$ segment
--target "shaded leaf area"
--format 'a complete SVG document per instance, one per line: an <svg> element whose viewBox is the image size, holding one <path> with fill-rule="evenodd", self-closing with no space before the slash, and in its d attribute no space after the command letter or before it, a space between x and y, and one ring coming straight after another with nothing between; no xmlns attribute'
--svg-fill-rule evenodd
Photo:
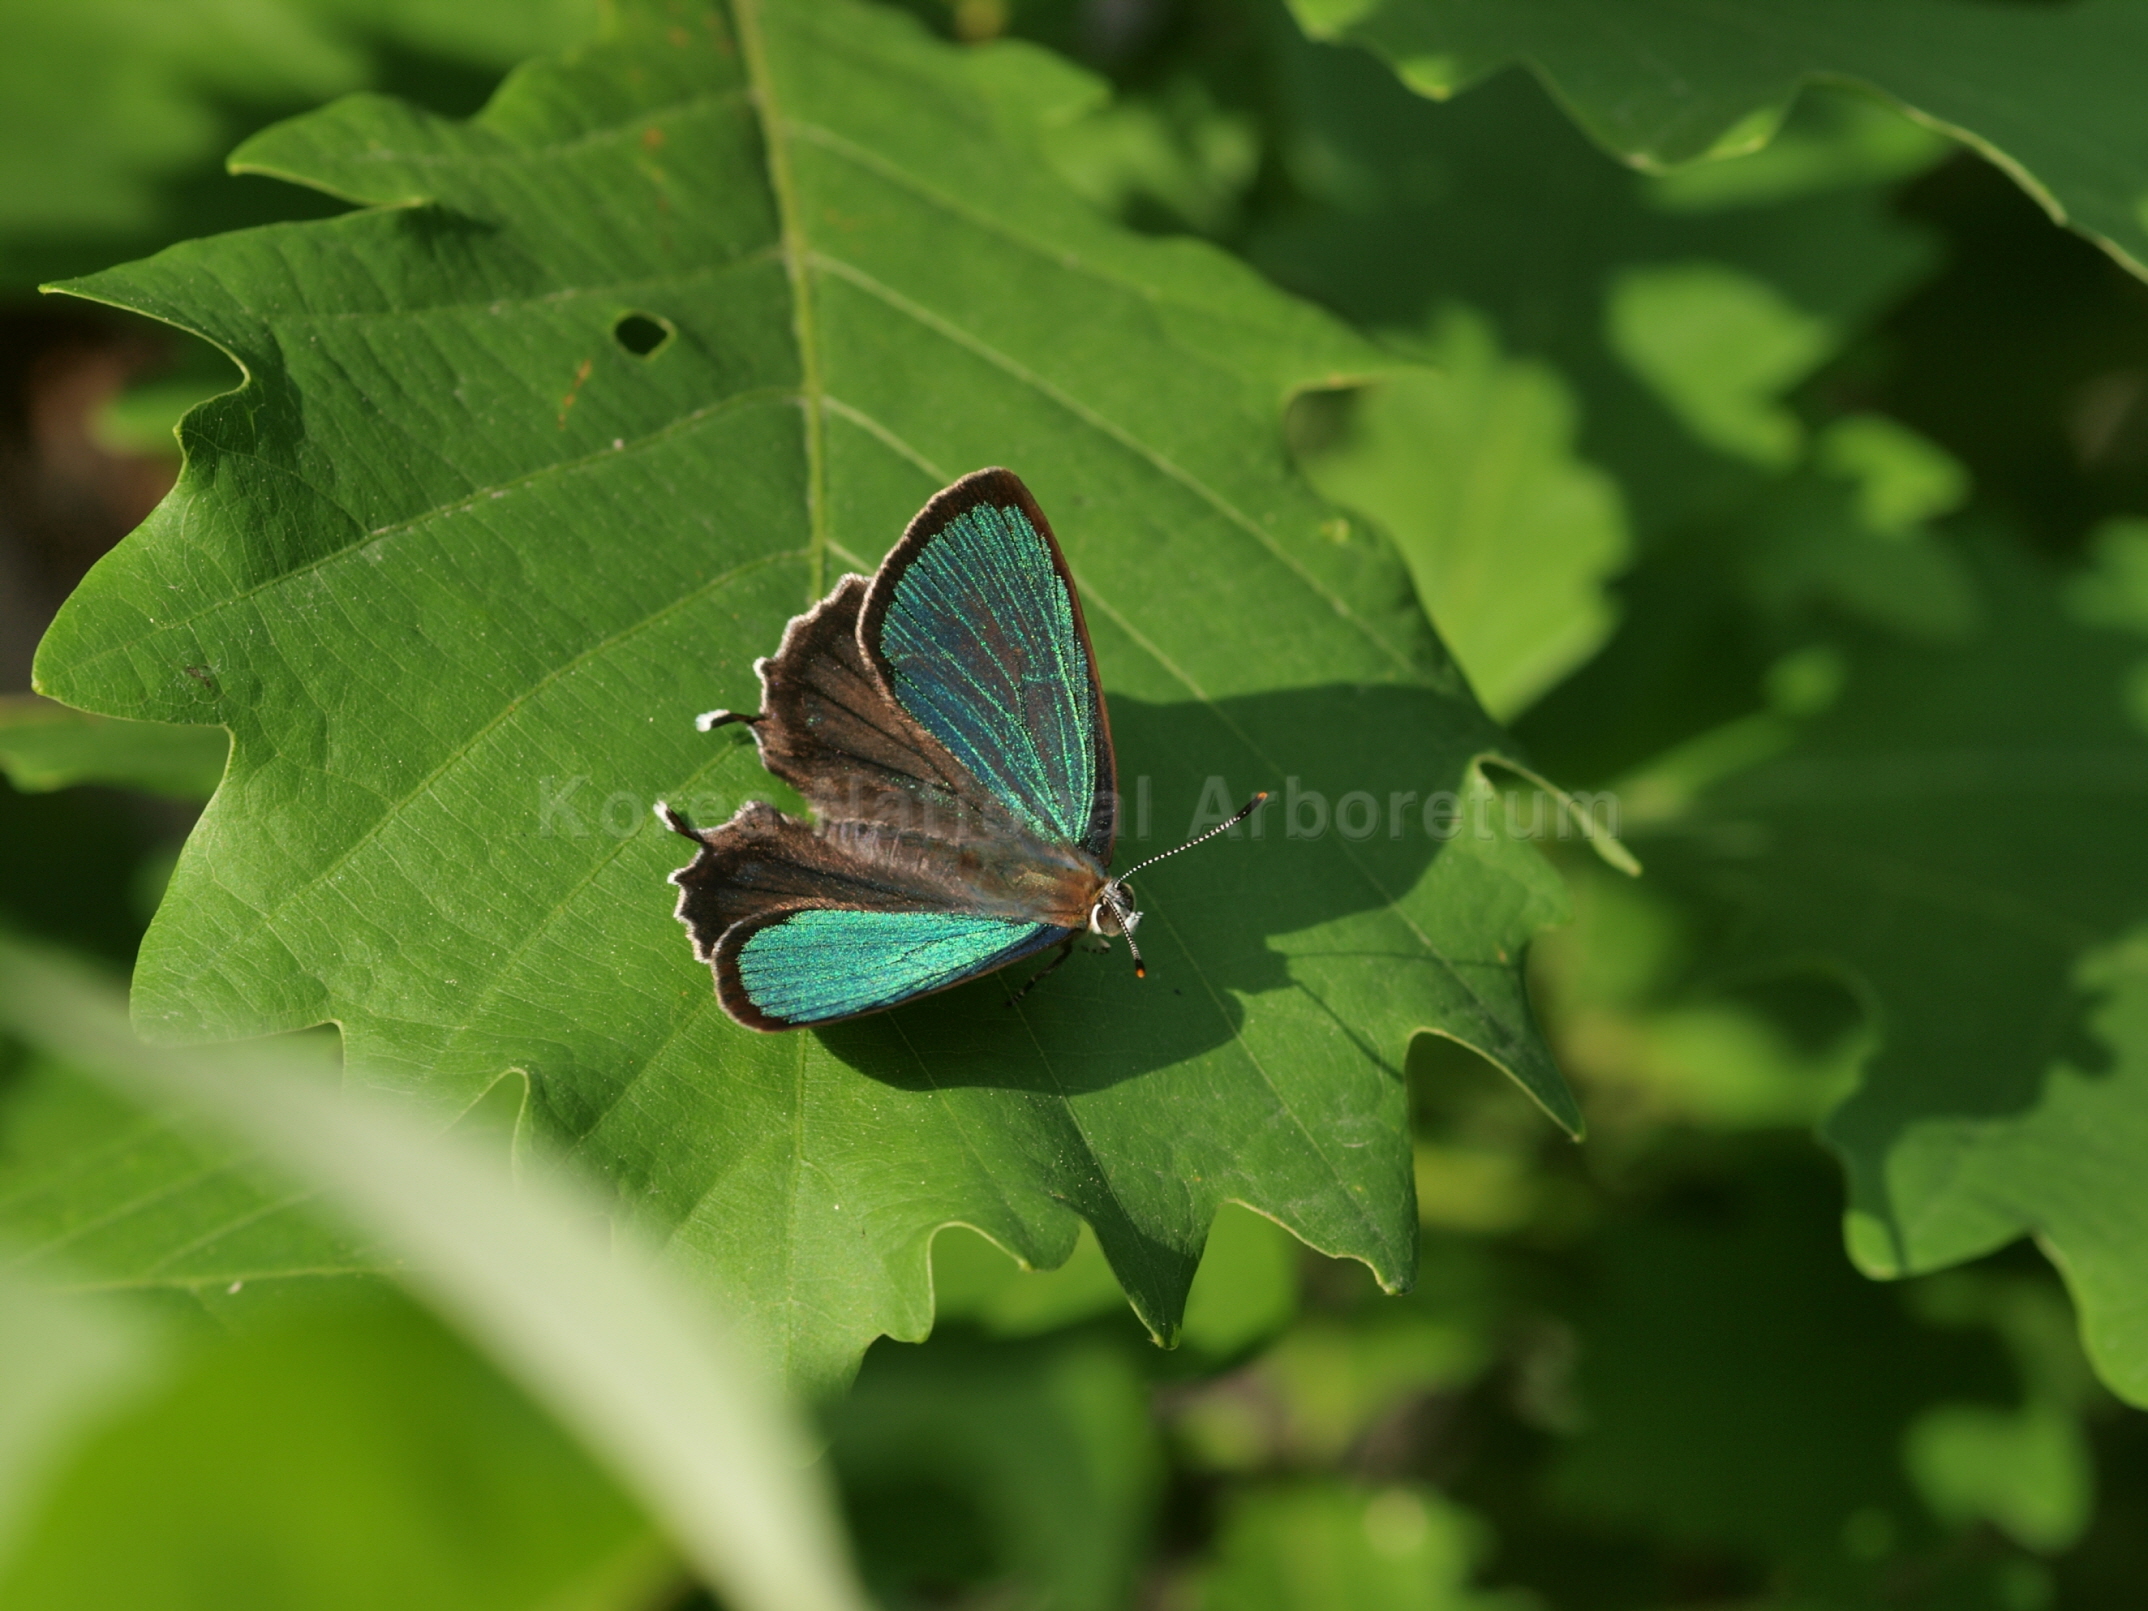
<svg viewBox="0 0 2148 1611"><path fill-rule="evenodd" d="M206 801L221 780L228 747L227 735L212 729L119 721L73 710L33 696L0 696L0 770L18 790L43 792L87 782L121 785L183 800Z"/></svg>
<svg viewBox="0 0 2148 1611"><path fill-rule="evenodd" d="M28 1366L111 1359L97 1415L70 1440L53 1440L33 1466L11 1465L7 1479L37 1479L0 1552L0 1592L9 1602L52 1607L316 1607L597 1608L642 1605L678 1571L633 1504L525 1398L424 1314L381 1287L296 1309L236 1340L179 1333L129 1304L15 1289L10 1275L9 1332L31 1308L59 1305L69 1327L65 1356L44 1347L9 1352L6 1396L14 1402ZM60 1340L52 1324L22 1344Z"/></svg>
<svg viewBox="0 0 2148 1611"><path fill-rule="evenodd" d="M855 1537L880 1602L899 1605L911 1584L997 1582L1001 1592L1045 1591L1049 1605L1069 1611L1108 1611L1125 1604L1148 1545L1161 1461L1137 1360L1120 1342L1078 1335L1025 1345L981 1346L958 1335L939 1349L879 1351L832 1419L831 1457L844 1486Z"/></svg>
<svg viewBox="0 0 2148 1611"><path fill-rule="evenodd" d="M2069 1276L2098 1368L2128 1398L2148 1398L2148 1367L2140 1350L2140 1128L2139 923L2138 830L2148 770L2140 713L2126 701L2142 654L2137 636L2085 627L2047 575L2000 544L1979 549L1988 621L1972 639L1949 650L1870 639L1850 651L1840 700L1802 725L1790 749L1708 788L1660 843L1666 876L1708 891L1732 916L1727 963L1837 962L1869 997L1881 1035L1858 1092L1828 1119L1825 1132L1851 1171L1853 1254L1872 1273L1892 1274L1965 1260L2033 1231ZM2126 607L2130 580L2119 575L2086 594Z"/></svg>
<svg viewBox="0 0 2148 1611"><path fill-rule="evenodd" d="M1567 623L1623 617L1605 648L1530 706L1517 731L1562 779L1617 784L1622 809L1664 821L1756 763L1792 776L1873 653L1901 674L1857 708L1907 701L1871 752L1906 743L1914 770L1934 731L1965 732L2002 707L2028 729L2097 728L2130 747L2115 700L2123 667L2055 619L2004 698L1962 669L1989 649L1995 599L1939 524L1995 481L2006 504L2059 485L2065 496L2035 512L2042 544L2078 547L2084 472L2109 461L2102 497L2124 508L2138 286L1960 162L1914 189L1916 216L1946 228L1959 259L1935 282L1930 234L1900 222L1885 188L1934 161L1933 139L1869 99L1813 88L1765 148L1652 178L1624 172L1590 148L1524 75L1502 74L1443 105L1415 102L1368 63L1279 34L1264 46L1281 103L1271 153L1287 189L1264 197L1247 248L1281 278L1416 352L1454 351L1456 329L1480 326L1574 401L1578 458L1612 472L1631 524L1637 563L1606 595L1598 581L1568 592ZM1850 1094L1876 1047L1949 1047L1896 1065L1935 1115L2018 1057L1968 1026L2048 1024L2053 1048L2084 1006L2073 973L2083 951L2130 933L2125 877L2102 880L2097 920L2033 960L1992 942L1982 922L1923 920L1881 956L1863 946L1891 899L1858 874L1814 878L1806 860L1759 875L1748 845L1696 883L1685 852L1658 838L1674 881L1651 892L1588 885L1582 933L1554 942L1567 965L1561 1056L1605 1112L1731 1129L1817 1119ZM1454 576L1432 583L1403 521L1436 534L1444 517L1440 431L1371 390L1296 416L1314 474L1346 466L1355 486L1330 489L1397 529L1426 603L1453 642L1481 642ZM1987 1151L1978 1183L1955 1187L1939 1163L1888 1176L1891 1143L1866 1136L1863 1193L1885 1174L1898 1217L1935 1230L1970 1198L1994 1210L1986 1235L1913 1262L1925 1269L2043 1224L2061 1194L2043 1157ZM1508 529L1499 551L1529 565L1486 572L1504 607L1556 597L1584 572L1515 540ZM2071 854L2035 834L1990 852L2024 900ZM1808 965L1803 977L1726 981L1725 900L1746 913L1735 955ZM2127 1236L2125 1195L2073 1218L2075 1233L2115 1249ZM2036 328L2072 357L2030 356L2004 308L2057 309ZM2089 865L2131 865L2115 824L2135 804L2113 794ZM2027 482L2013 443L2040 431L2066 462ZM1940 840L2000 842L1992 808L1933 831ZM1870 825L1845 813L1830 835L1852 861ZM2088 801L2104 784L2061 785L2030 760L2036 783ZM1868 984L1865 1015L1839 988L1845 962ZM2123 990L2104 1009L2105 1034L2124 1037ZM2096 1308L2116 1318L2133 1300L2107 1289ZM1965 465L1908 421L1975 457ZM2098 1145L2121 1146L2127 1125L2111 1123ZM2098 951L2099 981L2125 964ZM1548 610L1537 642L1559 643Z"/></svg>
<svg viewBox="0 0 2148 1611"><path fill-rule="evenodd" d="M190 416L180 488L76 596L40 651L40 686L84 709L231 728L233 768L183 858L136 975L137 1020L161 1037L240 1036L336 1018L360 1076L459 1110L512 1067L528 1077L536 1129L615 1184L621 1207L667 1234L678 1260L777 1315L799 1380L839 1380L870 1336L927 1327L926 1243L937 1225L966 1221L1035 1264L1058 1262L1086 1218L1149 1326L1170 1336L1215 1205L1236 1198L1405 1284L1414 1244L1398 1055L1421 1027L1480 1046L1566 1121L1573 1112L1529 1016L1517 969L1530 936L1561 909L1556 879L1501 827L1474 763L1501 743L1427 629L1389 548L1344 531L1283 462L1275 412L1289 391L1394 362L1203 246L1145 242L1099 221L1051 179L1033 141L1036 114L1094 97L1094 84L1028 50L951 53L885 13L803 3L624 18L617 38L560 64L529 66L469 125L360 97L261 136L237 160L380 209L189 245L76 287L206 335L243 363L249 387ZM1015 1011L998 980L825 1033L759 1038L728 1023L665 912L674 850L647 810L661 796L709 821L769 786L736 734L696 735L695 711L753 704L752 661L843 566L868 568L927 494L964 469L1016 465L1052 513L1083 589L1113 714L1133 843L1157 849L1258 786L1278 790L1272 820L1150 880L1150 982L1084 958ZM1470 832L1428 836L1432 798L1477 807Z"/></svg>
<svg viewBox="0 0 2148 1611"><path fill-rule="evenodd" d="M1607 1237L1594 1303L1574 1318L1586 1343L1573 1384L1587 1419L1554 1468L1552 1483L1560 1502L1586 1515L1640 1523L1686 1545L1725 1548L1784 1563L1815 1586L1870 1570L1857 1559L1860 1528L1894 1548L1930 1545L1939 1530L1920 1504L1897 1452L1918 1412L1936 1402L1972 1398L1996 1409L2014 1393L2012 1374L1984 1336L1921 1334L1896 1295L1860 1279L1844 1262L1827 1224L1833 1193L1822 1172L1761 1158L1749 1182L1688 1181L1650 1217Z"/></svg>
<svg viewBox="0 0 2148 1611"><path fill-rule="evenodd" d="M1877 6L1846 0L1650 0L1611 11L1575 0L1291 0L1310 32L1360 41L1390 61L1406 83L1442 99L1503 66L1524 61L1541 77L1594 140L1639 167L1664 168L1765 144L1805 84L1846 82L1869 88L2004 165L2059 221L2070 223L2139 273L2148 272L2148 140L2136 115L2135 66L2148 49L2148 18L2125 0L2101 0L2050 8L1913 0Z"/></svg>
<svg viewBox="0 0 2148 1611"><path fill-rule="evenodd" d="M475 109L504 70L531 52L562 47L594 32L597 8L581 0L465 5L365 4L350 0L273 0L261 5L223 0L89 0L64 7L9 5L0 20L0 295L23 296L44 280L93 270L186 236L312 213L320 207L299 194L224 175L222 160L236 141L266 124L353 89L388 88L450 112Z"/></svg>
<svg viewBox="0 0 2148 1611"><path fill-rule="evenodd" d="M1809 157L1790 181L1769 175L1765 152L1721 167L1738 181L1695 196L1616 167L1571 129L1540 90L1522 75L1505 75L1442 107L1399 91L1376 64L1349 50L1281 41L1276 65L1292 112L1279 153L1300 194L1251 237L1248 251L1270 273L1405 347L1434 334L1442 307L1459 302L1486 316L1509 349L1551 362L1580 396L1579 450L1617 475L1643 543L1682 523L1736 504L1783 463L1729 446L1846 341L1933 266L1929 237L1892 217L1882 184L1905 170L1878 163L1898 141L1898 121L1841 98L1814 98L1789 134ZM1686 290L1675 321L1659 286ZM1760 428L1806 443L1794 422ZM1934 154L1914 149L1901 158L1911 172ZM1675 357L1681 335L1699 350Z"/></svg>
<svg viewBox="0 0 2148 1611"><path fill-rule="evenodd" d="M1576 1423L1543 1471L1551 1509L1605 1537L1649 1538L1687 1592L1754 1593L1763 1582L1834 1605L2007 1605L2026 1592L2052 1594L2051 1572L2035 1556L2071 1547L2089 1518L2094 1477L2088 1426L2108 1408L2082 1389L2082 1370L2054 1284L2033 1268L1955 1274L1894 1290L1864 1282L1843 1264L1827 1213L1835 1187L1808 1153L1751 1143L1712 1158L1687 1143L1684 1160L1593 1238L1591 1294L1567 1311L1579 1342L1570 1381ZM1991 1465L1946 1442L1955 1425L1994 1430L1999 1440L2048 1437L2053 1458Z"/></svg>
<svg viewBox="0 0 2148 1611"><path fill-rule="evenodd" d="M1401 537L1443 628L1465 644L1500 636L1554 672L1522 724L1523 735L1565 779L1599 780L1723 719L1761 705L1769 663L1800 642L1815 607L1898 617L1961 593L1953 561L1923 527L1950 499L1907 495L1922 443L1850 409L1814 409L1803 394L1933 262L1928 236L1893 217L1881 181L1932 161L1932 147L1903 141L1903 120L1847 97L1809 96L1776 149L1712 166L1716 188L1697 192L1621 170L1586 143L1527 78L1508 74L1442 107L1408 95L1362 55L1280 37L1275 65L1291 108L1276 152L1297 194L1274 208L1247 248L1277 278L1348 314L1395 346L1437 357L1472 320L1487 325L1508 358L1507 389L1528 388L1542 424L1502 438L1500 448L1549 455L1525 485L1544 508L1584 500L1542 543L1522 542L1518 503L1482 550L1424 548L1442 534L1426 500ZM1475 455L1444 474L1419 431L1408 453L1386 452L1392 511L1463 474L1490 480L1494 469ZM1365 422L1330 452L1369 454L1385 404L1371 391L1355 406ZM1622 615L1630 622L1577 677L1573 659ZM1608 573L1626 552L1664 560L1610 589ZM1662 584L1682 591L1669 605L1648 591Z"/></svg>
<svg viewBox="0 0 2148 1611"><path fill-rule="evenodd" d="M1941 233L1946 266L1888 316L1876 362L1863 365L1860 390L1875 404L1934 438L1972 469L1978 497L2045 552L2072 556L2100 520L2148 507L2148 286L2071 233L2056 228L2002 173L1981 161L1956 159L1906 188L1900 199L1904 214Z"/></svg>

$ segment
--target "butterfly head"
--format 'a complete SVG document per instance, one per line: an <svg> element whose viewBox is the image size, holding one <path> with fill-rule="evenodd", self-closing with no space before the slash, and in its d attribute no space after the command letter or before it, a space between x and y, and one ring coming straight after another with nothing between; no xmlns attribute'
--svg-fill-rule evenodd
<svg viewBox="0 0 2148 1611"><path fill-rule="evenodd" d="M1133 937L1142 915L1134 905L1131 893L1125 889L1123 875L1102 885L1090 911L1088 927L1091 932L1107 939L1114 936L1125 938L1134 960L1137 977L1145 977L1145 965Z"/></svg>
<svg viewBox="0 0 2148 1611"><path fill-rule="evenodd" d="M1131 893L1123 888L1122 881L1114 880L1101 886L1097 897L1090 910L1088 926L1090 932L1105 937L1131 935L1143 916L1134 904Z"/></svg>
<svg viewBox="0 0 2148 1611"><path fill-rule="evenodd" d="M1132 936L1142 917L1125 885L1127 879L1144 868L1223 833L1252 814L1269 796L1263 790L1231 817L1174 849L1149 858L1101 886L1089 914L1089 931L1103 937L1121 936L1125 938L1134 960L1137 977L1145 977L1147 970Z"/></svg>

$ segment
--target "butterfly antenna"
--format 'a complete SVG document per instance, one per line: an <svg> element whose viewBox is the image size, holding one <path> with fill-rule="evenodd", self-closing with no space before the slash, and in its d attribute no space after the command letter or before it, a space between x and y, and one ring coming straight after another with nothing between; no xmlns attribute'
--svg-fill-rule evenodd
<svg viewBox="0 0 2148 1611"><path fill-rule="evenodd" d="M1113 887L1122 885L1133 875L1154 864L1200 844L1228 830L1246 819L1270 797L1268 791L1261 791L1231 817L1178 846L1145 859L1112 880Z"/></svg>
<svg viewBox="0 0 2148 1611"><path fill-rule="evenodd" d="M1121 892L1122 887L1132 875L1168 857L1195 846L1226 831L1248 817L1270 797L1267 791L1260 791L1234 815L1177 847L1145 859L1112 880L1103 893L1120 920L1122 935L1134 960L1137 979L1146 977L1145 963L1133 937L1134 916L1131 902Z"/></svg>

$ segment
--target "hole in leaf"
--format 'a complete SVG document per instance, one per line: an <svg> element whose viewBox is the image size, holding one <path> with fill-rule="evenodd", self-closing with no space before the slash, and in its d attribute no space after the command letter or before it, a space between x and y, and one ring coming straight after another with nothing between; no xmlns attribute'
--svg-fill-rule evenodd
<svg viewBox="0 0 2148 1611"><path fill-rule="evenodd" d="M675 333L674 327L667 321L641 313L630 313L621 317L612 328L613 337L624 350L637 357L650 358L671 340Z"/></svg>

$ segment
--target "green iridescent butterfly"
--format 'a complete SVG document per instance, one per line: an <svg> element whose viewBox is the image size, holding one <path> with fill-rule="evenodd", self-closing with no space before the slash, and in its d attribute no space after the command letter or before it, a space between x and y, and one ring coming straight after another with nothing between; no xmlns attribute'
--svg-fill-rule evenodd
<svg viewBox="0 0 2148 1611"><path fill-rule="evenodd" d="M1139 975L1146 973L1133 937L1141 917L1125 881L1159 855L1116 877L1108 873L1118 827L1117 777L1107 712L1077 590L1049 523L1017 475L995 467L966 476L929 500L872 578L847 574L816 607L790 621L775 655L756 663L764 694L758 714L716 710L697 719L704 730L736 722L751 726L764 767L797 789L815 811L812 824L751 801L720 827L698 830L665 804L659 816L701 848L671 879L698 958L712 966L720 1003L741 1025L771 1031L834 1022L935 993L1056 946L1055 968L1082 935L1126 939ZM1219 833L1257 808L1264 796L1188 845Z"/></svg>

